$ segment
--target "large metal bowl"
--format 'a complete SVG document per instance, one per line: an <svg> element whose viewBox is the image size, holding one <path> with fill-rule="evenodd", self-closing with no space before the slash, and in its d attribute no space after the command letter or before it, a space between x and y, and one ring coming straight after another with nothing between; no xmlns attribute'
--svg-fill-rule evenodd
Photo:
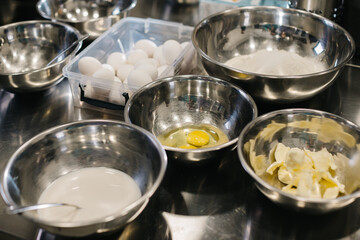
<svg viewBox="0 0 360 240"><path fill-rule="evenodd" d="M45 90L58 83L62 80L62 69L82 46L82 40L63 54L54 62L47 67L47 64L76 41L82 37L79 31L68 25L44 20L42 21L26 21L0 26L0 87L11 92L32 92Z"/></svg>
<svg viewBox="0 0 360 240"><path fill-rule="evenodd" d="M133 178L141 190L142 197L121 210L101 219L78 222L47 222L38 217L37 212L25 212L23 216L39 225L43 229L51 233L65 236L78 237L117 230L138 216L148 203L149 199L156 190L164 177L167 164L167 158L165 150L152 134L139 127L116 121L104 120L88 120L70 123L55 127L43 132L29 140L14 153L7 164L2 178L1 193L6 204L11 208L15 208L37 203L40 195L49 184L59 177L76 170L89 167L106 167L116 169L126 173Z"/></svg>
<svg viewBox="0 0 360 240"><path fill-rule="evenodd" d="M233 150L236 146L239 134L245 125L252 120L257 117L257 108L254 101L249 95L239 88L225 81L208 76L183 75L165 78L158 80L147 85L138 91L130 98L125 107L125 121L139 126L151 132L156 136L173 129L188 125L210 124L222 130L229 137L229 142L214 147L195 149L186 149L164 146L169 158L185 163L202 164L218 160L225 152Z"/></svg>
<svg viewBox="0 0 360 240"><path fill-rule="evenodd" d="M224 11L210 16L201 21L194 29L192 40L200 56L205 69L210 75L229 81L242 87L253 97L261 100L282 103L287 103L299 101L310 98L330 86L340 73L345 64L351 59L355 51L355 44L348 32L338 25L323 17L302 10L273 7L256 6L239 8ZM276 49L295 52L304 57L311 57L322 62L327 66L326 70L314 73L289 76L283 75L269 75L244 71L240 68L227 67L224 63L228 60L239 55L247 55L263 49L270 50ZM267 59L270 63L274 59Z"/></svg>
<svg viewBox="0 0 360 240"><path fill-rule="evenodd" d="M70 24L79 30L83 34L90 34L90 39L92 40L96 38L111 27L115 23L128 15L130 10L136 6L137 0L109 0L105 1L71 0L60 1L56 0L41 0L37 2L37 10L42 17L53 20Z"/></svg>
<svg viewBox="0 0 360 240"><path fill-rule="evenodd" d="M283 109L285 110L274 111L258 117L246 126L239 137L238 146L238 153L241 163L244 168L254 180L256 185L261 192L271 200L277 204L292 210L309 213L317 214L329 212L345 207L360 197L360 179L359 175L360 167L360 127L353 123L347 120L335 115L321 111L308 109ZM274 146L281 142L286 146L293 148L295 147L315 151L319 151L325 147L332 154L336 155L341 154L349 159L342 158L337 164L336 174L338 178L345 186L346 194L333 199L312 198L289 194L281 190L285 185L265 171L271 163L269 157ZM254 149L249 151L249 146ZM251 147L249 141L253 141Z"/></svg>

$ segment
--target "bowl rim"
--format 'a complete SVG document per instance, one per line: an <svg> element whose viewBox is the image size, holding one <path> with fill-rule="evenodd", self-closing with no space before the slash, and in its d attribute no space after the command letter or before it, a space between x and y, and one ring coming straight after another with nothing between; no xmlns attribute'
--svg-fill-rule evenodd
<svg viewBox="0 0 360 240"><path fill-rule="evenodd" d="M3 183L7 182L8 177L12 166L17 157L31 145L41 139L45 136L60 131L78 126L88 126L101 124L110 124L134 129L148 138L157 148L160 158L160 166L159 173L150 189L143 193L140 198L135 201L124 208L108 216L92 220L77 222L70 222L48 221L43 220L40 218L33 217L27 214L22 214L27 218L32 220L37 223L53 227L67 228L88 227L88 226L106 223L123 216L130 212L134 207L144 205L148 202L150 197L153 195L160 185L165 175L168 162L167 155L160 142L149 132L147 130L135 125L126 123L122 121L99 119L90 119L88 120L83 120L67 123L50 128L36 135L27 141L17 149L15 153L13 153L7 163L1 179ZM21 207L16 204L10 196L7 184L1 184L0 189L1 196L8 207Z"/></svg>
<svg viewBox="0 0 360 240"><path fill-rule="evenodd" d="M256 103L251 96L251 95L241 88L233 84L222 79L206 75L178 75L176 76L165 77L152 82L151 82L140 88L137 92L133 94L127 102L124 108L124 114L125 122L133 124L129 116L129 111L133 103L133 99L147 90L160 85L168 82L183 81L192 81L197 80L214 82L221 85L228 86L234 89L242 95L247 101L252 108L253 114L252 119L256 119L258 115L258 111ZM221 149L226 148L230 146L235 145L238 140L238 137L232 139L225 143L211 147L206 148L192 149L185 149L166 146L163 145L163 148L168 151L178 152L183 153L200 153L217 151ZM153 132L152 134L157 137Z"/></svg>
<svg viewBox="0 0 360 240"><path fill-rule="evenodd" d="M193 31L192 37L192 41L195 48L200 55L200 56L213 64L220 66L225 69L230 70L237 73L244 74L252 76L257 76L271 79L275 79L279 80L291 78L294 79L298 79L306 77L324 75L330 72L338 70L345 66L347 62L351 60L355 53L355 42L353 38L348 31L341 26L334 22L320 15L303 10L299 9L278 7L279 6L245 6L241 7L229 9L209 15L196 24ZM245 71L238 69L239 68L230 67L212 58L205 53L199 46L196 36L197 32L211 20L216 17L229 15L233 13L240 13L248 10L254 11L259 10L272 10L278 12L283 12L300 14L304 16L310 16L317 19L342 31L349 41L351 48L350 54L346 57L342 63L336 66L333 66L325 70L313 73L302 74L288 75L282 75L264 74Z"/></svg>
<svg viewBox="0 0 360 240"><path fill-rule="evenodd" d="M82 37L82 34L75 28L66 23L56 22L48 20L29 20L27 21L22 21L8 24L0 26L0 30L5 29L9 27L21 26L26 25L34 25L38 24L42 25L47 24L60 26L66 29L71 30L71 32L75 34L77 38L74 42L78 40ZM14 72L6 73L0 72L0 76L19 76L28 74L32 74L36 73L53 68L54 66L59 65L65 62L79 51L82 46L82 41L81 41L77 44L76 48L74 45L74 50L70 53L64 58L61 61L55 62L48 66L44 66L38 69L34 69L26 71L18 72ZM69 45L70 46L71 42Z"/></svg>
<svg viewBox="0 0 360 240"><path fill-rule="evenodd" d="M258 123L268 119L276 115L300 114L305 113L309 115L318 116L328 117L335 120L339 120L343 122L348 126L357 129L360 133L360 126L342 117L335 114L319 110L304 108L288 108L274 111L264 114L247 124L239 136L239 140L237 146L237 150L240 162L244 170L252 177L256 184L259 184L263 187L267 189L275 192L280 195L282 195L292 200L298 201L305 202L309 204L318 204L329 203L334 204L358 198L360 197L360 189L356 190L350 194L338 197L334 199L326 199L308 198L290 194L285 192L280 189L273 186L261 178L254 172L252 167L247 163L246 158L243 153L242 149L244 145L244 140L245 136L252 127Z"/></svg>
<svg viewBox="0 0 360 240"><path fill-rule="evenodd" d="M131 4L124 9L123 9L117 14L107 16L96 18L91 18L84 20L74 20L76 21L66 19L64 18L55 18L50 16L40 9L42 9L42 4L44 4L46 2L53 1L51 0L39 0L36 4L36 8L38 12L43 18L56 21L58 22L62 22L70 24L83 23L89 21L93 21L98 19L102 19L110 17L115 17L119 16L124 13L128 12L134 8L137 4L137 0L130 0L132 1Z"/></svg>

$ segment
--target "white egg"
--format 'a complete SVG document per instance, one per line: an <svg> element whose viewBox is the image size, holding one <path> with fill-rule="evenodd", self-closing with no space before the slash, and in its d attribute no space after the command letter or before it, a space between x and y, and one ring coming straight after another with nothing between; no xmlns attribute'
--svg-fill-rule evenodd
<svg viewBox="0 0 360 240"><path fill-rule="evenodd" d="M165 77L161 75L165 72L164 71L168 68L168 65L163 65L157 68L158 72L158 75L161 77ZM168 77L168 74L167 75Z"/></svg>
<svg viewBox="0 0 360 240"><path fill-rule="evenodd" d="M106 101L108 100L108 96L110 92L110 88L109 90L108 87L105 87L100 84L100 86L98 83L94 82L92 84L92 98L94 99L103 100L101 101Z"/></svg>
<svg viewBox="0 0 360 240"><path fill-rule="evenodd" d="M114 78L114 82L118 83L122 83L122 82L116 75Z"/></svg>
<svg viewBox="0 0 360 240"><path fill-rule="evenodd" d="M185 55L184 55L179 74L190 74L193 69L197 66L197 61L194 47L192 50L186 51Z"/></svg>
<svg viewBox="0 0 360 240"><path fill-rule="evenodd" d="M103 100L107 100L107 97L109 93L109 90L107 89L102 88L95 83L91 83L90 79L89 81L87 81L84 91L85 98L86 97L92 99Z"/></svg>
<svg viewBox="0 0 360 240"><path fill-rule="evenodd" d="M191 44L189 43L191 42L187 41L185 42L184 42L180 44L183 50L189 45L187 44Z"/></svg>
<svg viewBox="0 0 360 240"><path fill-rule="evenodd" d="M95 73L94 72L92 76L96 78L104 79L105 80L113 80L115 76L114 72L111 71L111 70L103 68L98 69Z"/></svg>
<svg viewBox="0 0 360 240"><path fill-rule="evenodd" d="M124 83L123 85L124 91L124 93L127 93L129 98L133 95L133 91L130 89L129 85Z"/></svg>
<svg viewBox="0 0 360 240"><path fill-rule="evenodd" d="M153 58L146 58L148 59L143 59L136 63L135 66L136 68L139 65L143 64L147 64L148 63L154 65L156 68L159 67L160 63L159 65L159 61Z"/></svg>
<svg viewBox="0 0 360 240"><path fill-rule="evenodd" d="M113 52L108 56L107 61L106 63L112 66L114 68L112 69L117 69L120 65L125 63L126 61L126 55L124 53L118 52Z"/></svg>
<svg viewBox="0 0 360 240"><path fill-rule="evenodd" d="M135 69L131 71L128 77L128 84L135 88L140 88L148 83L152 82L152 79L149 74L141 70L140 70Z"/></svg>
<svg viewBox="0 0 360 240"><path fill-rule="evenodd" d="M163 54L163 45L162 45L158 47L157 47L154 53L154 54L153 58L157 60L158 61L160 65L166 65L167 63L166 59Z"/></svg>
<svg viewBox="0 0 360 240"><path fill-rule="evenodd" d="M122 81L126 81L125 80L128 76L130 72L134 69L134 65L128 64L124 64L120 65L116 72L116 76Z"/></svg>
<svg viewBox="0 0 360 240"><path fill-rule="evenodd" d="M107 69L111 71L115 74L115 70L114 69L111 65L107 64L102 64L102 68L103 68Z"/></svg>
<svg viewBox="0 0 360 240"><path fill-rule="evenodd" d="M162 66L158 68L159 76L159 77L163 78L162 77L174 76L175 75L174 71L174 67L172 66L166 65L162 65Z"/></svg>
<svg viewBox="0 0 360 240"><path fill-rule="evenodd" d="M151 64L142 64L140 65L139 65L134 69L139 70L140 70L145 72L149 74L152 80L156 80L158 76L158 71L156 67Z"/></svg>
<svg viewBox="0 0 360 240"><path fill-rule="evenodd" d="M144 51L140 49L136 49L131 51L130 51L127 58L127 63L134 65L141 60L144 59L148 58L147 53Z"/></svg>
<svg viewBox="0 0 360 240"><path fill-rule="evenodd" d="M166 60L167 64L169 64L173 63L178 56L179 56L183 49L179 42L178 42L175 40L166 40L168 41L164 42L162 50L163 55Z"/></svg>
<svg viewBox="0 0 360 240"><path fill-rule="evenodd" d="M93 87L92 89L92 85L90 81L87 81L84 91L84 96L88 98L93 98L94 92Z"/></svg>
<svg viewBox="0 0 360 240"><path fill-rule="evenodd" d="M140 49L146 52L149 58L151 58L153 56L154 52L157 47L157 45L153 42L151 40L143 39L138 41L137 41L134 46L134 49Z"/></svg>
<svg viewBox="0 0 360 240"><path fill-rule="evenodd" d="M92 76L94 72L102 67L102 65L99 60L95 59L97 58L86 56L88 57L83 57L79 60L78 65L79 70L82 74L90 76Z"/></svg>
<svg viewBox="0 0 360 240"><path fill-rule="evenodd" d="M119 82L114 83L110 92L109 97L109 102L120 105L125 105L125 97L123 96L124 90L122 82L120 80L120 84Z"/></svg>

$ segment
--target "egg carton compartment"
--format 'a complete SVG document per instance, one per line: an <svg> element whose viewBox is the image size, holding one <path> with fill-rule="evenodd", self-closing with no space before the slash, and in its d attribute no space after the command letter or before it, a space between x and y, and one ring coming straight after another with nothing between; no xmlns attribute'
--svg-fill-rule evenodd
<svg viewBox="0 0 360 240"><path fill-rule="evenodd" d="M95 58L102 65L107 64L109 56L115 52L124 54L127 59L134 50L136 43L141 40L149 40L159 46L170 40L174 40L182 45L182 50L172 58L173 60L160 72L151 81L170 76L182 74L192 74L198 71L199 63L196 52L191 41L193 27L184 25L180 23L166 21L148 18L145 19L141 18L129 17L121 20L100 36L82 51L63 68L63 75L68 78L71 88L75 107L84 108L89 108L104 112L108 112L114 114L123 114L122 111L127 100L133 93L143 86L141 76L138 77L139 81L135 84L127 80L123 80L107 78L101 74L88 75L84 74L84 69L91 72L95 65L90 61L83 63L79 68L79 61L87 57Z"/></svg>

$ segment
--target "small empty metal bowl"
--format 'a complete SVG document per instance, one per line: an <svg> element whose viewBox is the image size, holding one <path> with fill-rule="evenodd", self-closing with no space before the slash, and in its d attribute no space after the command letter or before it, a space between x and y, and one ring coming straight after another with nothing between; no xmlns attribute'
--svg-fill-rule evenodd
<svg viewBox="0 0 360 240"><path fill-rule="evenodd" d="M253 97L264 101L280 103L290 103L307 99L319 93L331 85L338 76L345 65L352 57L355 51L355 44L348 32L338 25L319 15L296 9L290 9L268 6L254 6L227 10L210 16L201 21L194 29L192 39L195 47L208 74L231 82L242 87ZM295 53L302 57L308 57L326 66L304 74L298 72L288 75L276 74L277 66L272 67L267 73L246 71L241 65L235 68L225 64L228 60L238 56L246 56L256 53L261 50L268 51L280 50ZM267 64L276 62L275 56L259 60L256 70ZM290 69L301 68L304 64L295 65Z"/></svg>
<svg viewBox="0 0 360 240"><path fill-rule="evenodd" d="M119 170L132 177L141 190L141 197L123 209L103 218L93 220L72 222L52 222L46 221L39 217L36 211L26 212L21 215L32 221L45 230L56 235L75 237L80 237L117 230L132 220L142 212L149 200L160 184L164 176L167 164L167 158L165 150L152 134L139 127L122 122L107 120L86 120L66 124L55 127L43 132L29 140L14 153L7 164L2 178L1 193L6 204L11 208L16 208L36 204L42 192L55 180L64 175L84 168L99 167L105 167Z"/></svg>
<svg viewBox="0 0 360 240"><path fill-rule="evenodd" d="M220 145L207 148L191 149L186 149L164 146L169 159L174 159L184 163L191 163L202 164L219 159L226 151L230 151L235 148L239 134L245 125L252 120L257 117L257 108L252 98L241 89L225 81L208 76L184 75L160 79L145 86L132 95L124 108L125 121L139 126L151 132L157 137L164 133L180 127L198 125L208 124L216 127L227 135L229 142Z"/></svg>
<svg viewBox="0 0 360 240"><path fill-rule="evenodd" d="M62 80L62 69L82 46L82 41L74 46L50 65L47 64L56 57L60 53L72 45L73 43L82 37L78 30L66 24L53 22L45 20L41 21L26 21L0 26L0 87L8 91L16 93L32 92L45 90L58 83Z"/></svg>
<svg viewBox="0 0 360 240"><path fill-rule="evenodd" d="M114 24L122 18L126 17L129 13L129 11L135 7L137 2L136 0L118 0L98 1L76 0L67 0L63 1L51 0L40 0L37 4L37 9L40 15L45 18L70 24L79 30L83 34L90 34L90 39L92 40L96 38L111 27Z"/></svg>
<svg viewBox="0 0 360 240"><path fill-rule="evenodd" d="M307 213L318 214L325 213L340 209L350 204L360 197L360 179L359 175L360 167L360 127L353 123L336 115L321 111L308 109L285 109L268 113L257 118L248 124L240 134L237 148L240 161L245 170L254 179L255 184L262 193L275 203L286 208L297 211ZM339 159L335 161L337 168L331 174L338 179L341 183L345 185L345 194L341 194L336 198L327 199L315 197L294 195L283 191L282 188L287 185L280 182L276 170L272 174L266 171L272 162L269 158L272 154L272 150L279 142L288 147L293 148L306 149L312 151L319 151L324 148ZM318 168L313 166L314 170Z"/></svg>

